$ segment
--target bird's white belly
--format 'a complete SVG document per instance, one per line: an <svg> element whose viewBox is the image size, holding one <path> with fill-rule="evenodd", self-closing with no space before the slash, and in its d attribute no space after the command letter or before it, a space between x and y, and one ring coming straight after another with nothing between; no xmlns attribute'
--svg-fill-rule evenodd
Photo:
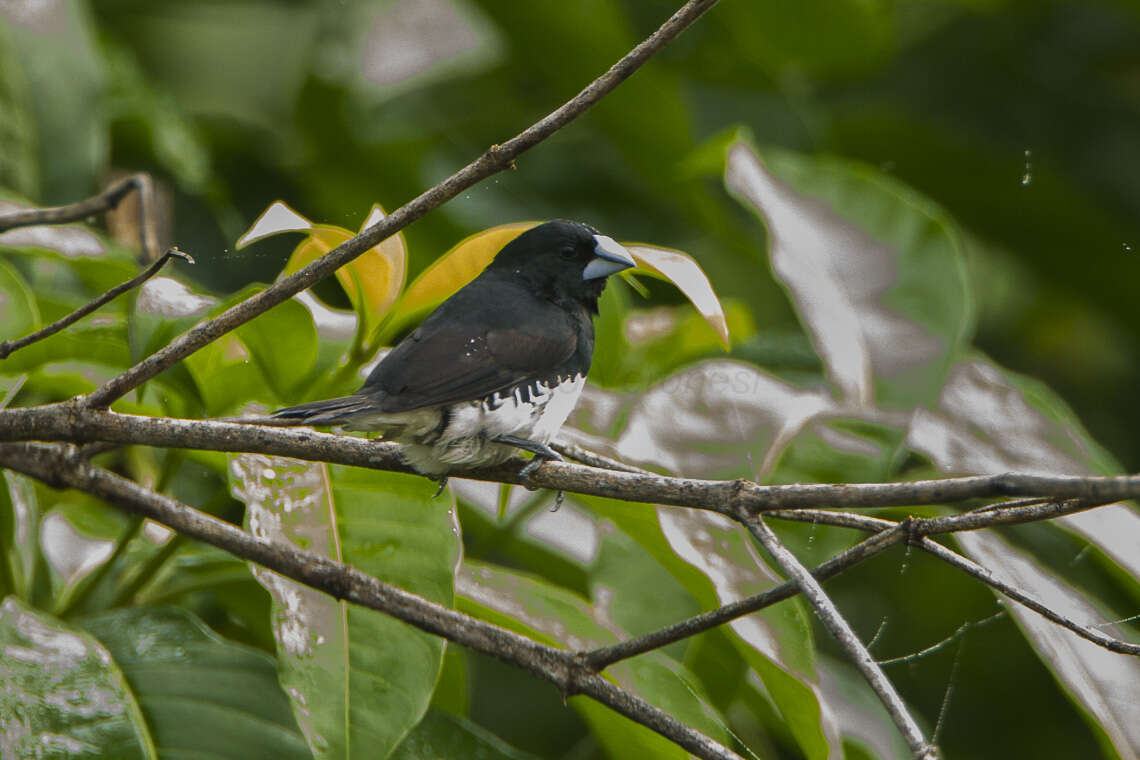
<svg viewBox="0 0 1140 760"><path fill-rule="evenodd" d="M521 452L516 447L493 442L498 436L512 436L546 444L551 440L565 422L578 400L585 382L580 374L551 387L540 383L531 386L529 392L519 389L512 393L498 394L489 399L450 406L448 422L438 435L418 442L403 439L405 455L415 469L430 475L440 475L455 467L474 468L498 464Z"/></svg>

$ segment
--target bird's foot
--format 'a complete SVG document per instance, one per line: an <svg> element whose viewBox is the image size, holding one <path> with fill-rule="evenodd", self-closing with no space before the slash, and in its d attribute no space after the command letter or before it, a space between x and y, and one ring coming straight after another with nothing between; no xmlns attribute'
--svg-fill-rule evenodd
<svg viewBox="0 0 1140 760"><path fill-rule="evenodd" d="M557 512L561 507L564 502L564 493L562 490L558 490L556 493L555 499L549 510L551 512Z"/></svg>
<svg viewBox="0 0 1140 760"><path fill-rule="evenodd" d="M519 482L530 491L537 490L538 486L533 486L529 481L533 475L545 461L565 461L558 453L545 444L527 439L508 435L503 435L494 439L496 442L516 447L535 454L534 458L519 471Z"/></svg>
<svg viewBox="0 0 1140 760"><path fill-rule="evenodd" d="M519 472L519 479L521 484L528 490L533 491L538 489L538 486L532 485L530 481L532 477L545 462L550 461L564 461L562 457L555 452L549 451L554 456L548 456L544 454L536 454Z"/></svg>
<svg viewBox="0 0 1140 760"><path fill-rule="evenodd" d="M432 498L434 499L439 497L442 494L446 487L449 479L447 475L443 475L438 480L438 488Z"/></svg>

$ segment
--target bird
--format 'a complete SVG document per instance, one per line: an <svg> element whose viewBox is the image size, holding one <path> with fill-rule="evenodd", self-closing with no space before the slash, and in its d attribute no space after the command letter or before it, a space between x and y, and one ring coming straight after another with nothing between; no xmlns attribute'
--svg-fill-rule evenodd
<svg viewBox="0 0 1140 760"><path fill-rule="evenodd" d="M380 360L359 390L348 396L278 409L272 416L288 424L341 426L344 430L379 431L384 439L399 443L402 456L413 470L438 482L441 494L452 471L499 465L524 450L535 455L518 474L523 485L544 462L563 458L548 445L578 402L591 362L595 344L593 319L608 276L637 265L629 251L617 241L580 222L556 220L533 227L506 244L478 276L447 299Z"/></svg>

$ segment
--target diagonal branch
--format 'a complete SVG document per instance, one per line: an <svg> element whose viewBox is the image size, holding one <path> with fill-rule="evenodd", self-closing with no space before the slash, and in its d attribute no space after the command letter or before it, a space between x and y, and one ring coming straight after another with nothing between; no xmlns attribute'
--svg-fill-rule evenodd
<svg viewBox="0 0 1140 760"><path fill-rule="evenodd" d="M122 294L138 286L158 273L170 258L177 257L189 263L194 264L193 257L173 246L142 272L130 279L114 287L63 317L33 333L15 340L0 342L0 360L7 358L11 353L55 334L81 319Z"/></svg>
<svg viewBox="0 0 1140 760"><path fill-rule="evenodd" d="M738 518L791 578L815 610L823 624L838 641L872 688L903 735L914 756L920 760L933 760L939 756L936 747L927 741L914 718L910 714L898 693L847 622L823 590L819 582L782 543L762 518L743 509L738 511Z"/></svg>
<svg viewBox="0 0 1140 760"><path fill-rule="evenodd" d="M212 545L337 598L389 614L420 629L510 663L556 685L566 696L584 694L662 735L698 757L713 760L742 760L734 752L637 696L622 689L585 667L573 653L546 645L423 598L320 555L258 539L235 526L194 509L83 460L74 446L27 443L0 445L0 464L59 488L75 488L105 500L142 517L155 520L184 535Z"/></svg>
<svg viewBox="0 0 1140 760"><path fill-rule="evenodd" d="M708 630L792 597L799 593L799 588L794 581L787 581L761 593L732 602L714 610L687 619L642 636L579 654L580 658L592 669L601 670L618 661L639 655ZM900 526L883 530L851 547L811 570L812 575L819 581L827 580L901 542L906 538Z"/></svg>
<svg viewBox="0 0 1140 760"><path fill-rule="evenodd" d="M932 532L949 532L954 519L960 519L968 527L951 528L955 530L971 530L982 527L964 519L982 515L995 514L994 524L1010 524L1029 520L1002 520L996 509L927 520L912 519L899 523L863 515L822 511L807 514L816 522L859 529L881 535L883 531L895 527L904 529L911 544L966 573L997 590L1006 596L1087 640L1111 651L1123 654L1140 655L1140 645L1109 636L1093 627L1082 625L1053 610L1049 606L997 577L985 567L923 535L924 523L934 526ZM1069 508L1056 514L1065 514L1088 508L1088 504L1077 501L1068 503ZM1012 514L1025 518L1024 507L1016 507L1009 510ZM800 519L801 515L795 514L794 519Z"/></svg>
<svg viewBox="0 0 1140 760"><path fill-rule="evenodd" d="M99 387L80 402L85 408L103 408L172 365L223 335L328 276L342 266L483 179L513 166L516 158L574 120L612 91L662 48L715 4L718 0L689 0L656 31L570 100L522 132L504 143L492 146L478 158L316 261L230 309L182 334L164 348Z"/></svg>

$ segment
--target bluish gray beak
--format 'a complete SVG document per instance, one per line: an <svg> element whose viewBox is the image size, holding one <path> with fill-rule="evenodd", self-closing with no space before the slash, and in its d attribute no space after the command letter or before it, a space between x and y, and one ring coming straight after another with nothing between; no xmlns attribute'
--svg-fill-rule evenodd
<svg viewBox="0 0 1140 760"><path fill-rule="evenodd" d="M595 234L594 238L595 242L595 258L588 262L583 272L582 279L587 280L607 277L622 270L636 266L636 262L626 248L613 239L605 235Z"/></svg>

